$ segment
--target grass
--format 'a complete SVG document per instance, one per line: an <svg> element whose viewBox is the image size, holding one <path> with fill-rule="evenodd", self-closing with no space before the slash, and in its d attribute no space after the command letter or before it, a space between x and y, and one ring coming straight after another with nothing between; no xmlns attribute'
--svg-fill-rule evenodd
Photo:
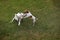
<svg viewBox="0 0 60 40"><path fill-rule="evenodd" d="M59 4L60 1L58 0L0 0L0 40L60 40L60 2ZM25 21L21 23L21 26L17 26L17 23L15 21L12 23L11 24L9 23L13 17L15 13L19 12L23 12L26 8L27 9L31 11L33 15L37 17L38 18L40 19L37 21L35 26L32 26L32 20L28 19L24 19L23 21Z"/></svg>

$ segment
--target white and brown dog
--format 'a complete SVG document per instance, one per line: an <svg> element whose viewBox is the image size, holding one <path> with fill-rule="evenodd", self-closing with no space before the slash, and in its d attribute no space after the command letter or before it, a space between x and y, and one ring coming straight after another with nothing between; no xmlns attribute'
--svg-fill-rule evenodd
<svg viewBox="0 0 60 40"><path fill-rule="evenodd" d="M38 18L37 18L31 14L31 12L27 10L25 10L24 15L25 15L24 18L29 18L33 20L33 27L35 24L36 20L38 20Z"/></svg>
<svg viewBox="0 0 60 40"><path fill-rule="evenodd" d="M31 18L33 21L33 27L37 19L38 21L38 18L37 18L31 14L31 12L27 10L26 9L23 13L19 13L15 14L15 15L11 22L13 22L14 18L17 22L18 20L18 26L19 26L22 19L27 18Z"/></svg>

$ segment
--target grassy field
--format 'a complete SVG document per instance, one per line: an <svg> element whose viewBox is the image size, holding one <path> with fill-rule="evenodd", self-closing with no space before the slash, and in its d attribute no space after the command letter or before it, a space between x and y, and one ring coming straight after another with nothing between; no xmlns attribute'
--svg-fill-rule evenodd
<svg viewBox="0 0 60 40"><path fill-rule="evenodd" d="M0 40L60 40L60 0L0 0ZM17 26L17 23L15 21L12 23L11 24L9 23L13 17L15 13L19 12L23 12L26 8L27 9L31 11L33 15L37 17L39 20L37 21L35 26L32 26L32 20L28 19L24 19L22 23L21 22L21 26Z"/></svg>

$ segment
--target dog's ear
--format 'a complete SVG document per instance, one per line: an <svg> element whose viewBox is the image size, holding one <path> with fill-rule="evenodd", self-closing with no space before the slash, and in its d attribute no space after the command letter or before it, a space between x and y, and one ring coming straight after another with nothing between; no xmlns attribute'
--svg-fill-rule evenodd
<svg viewBox="0 0 60 40"><path fill-rule="evenodd" d="M29 10L26 9L24 12L25 13L29 13Z"/></svg>

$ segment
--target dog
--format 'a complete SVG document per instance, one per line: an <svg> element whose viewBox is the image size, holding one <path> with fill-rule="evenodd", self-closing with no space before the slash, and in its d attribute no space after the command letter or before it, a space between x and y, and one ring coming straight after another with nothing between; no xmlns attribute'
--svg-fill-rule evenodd
<svg viewBox="0 0 60 40"><path fill-rule="evenodd" d="M15 14L15 15L10 23L12 23L15 19L18 23L18 25L19 27L20 23L24 16L23 13L19 13Z"/></svg>
<svg viewBox="0 0 60 40"><path fill-rule="evenodd" d="M24 13L25 17L23 18L29 18L33 20L33 27L35 24L35 22L39 19L37 18L33 15L31 13L29 10L25 10Z"/></svg>

